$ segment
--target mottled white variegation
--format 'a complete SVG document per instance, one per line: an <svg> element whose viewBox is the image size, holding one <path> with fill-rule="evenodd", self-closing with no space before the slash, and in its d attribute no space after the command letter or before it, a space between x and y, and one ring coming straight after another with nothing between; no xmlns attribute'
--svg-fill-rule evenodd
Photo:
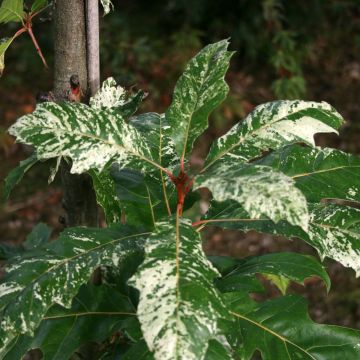
<svg viewBox="0 0 360 360"><path fill-rule="evenodd" d="M114 7L111 0L100 0L101 3L104 9L104 15L108 14Z"/></svg>
<svg viewBox="0 0 360 360"><path fill-rule="evenodd" d="M228 200L233 200L242 205L252 218L258 218L266 216L275 222L282 220L286 220L291 224L300 226L307 231L309 218L306 199L299 189L295 188L295 182L290 178L279 172L275 172L270 167L249 165L237 166L227 166L223 163L221 167L215 168L195 177L194 188L207 187L212 193L215 200L222 202Z"/></svg>
<svg viewBox="0 0 360 360"><path fill-rule="evenodd" d="M213 145L206 160L205 170L218 161L235 161L243 163L261 155L263 151L280 148L287 144L298 142L304 142L314 147L314 134L321 132L326 133L333 132L337 133L337 130L343 122L343 118L335 109L325 102L320 103L296 100L293 101L285 100L266 103L258 106L240 123L236 125L227 133L218 139Z"/></svg>
<svg viewBox="0 0 360 360"><path fill-rule="evenodd" d="M138 307L138 314L144 337L150 350L154 352L155 360L200 360L204 359L211 339L216 339L226 346L219 327L218 320L227 316L227 312L213 284L213 279L219 275L208 260L202 250L200 236L193 229L190 221L177 219L177 223L170 222L158 223L155 231L146 242L145 249L145 261L139 268L135 276L131 279L131 283L140 291L140 301Z"/></svg>
<svg viewBox="0 0 360 360"><path fill-rule="evenodd" d="M92 108L100 110L105 108L109 108L118 107L124 105L126 101L126 92L124 88L119 85L117 85L115 79L110 77L104 81L100 90L96 93L94 97L90 98L89 104Z"/></svg>
<svg viewBox="0 0 360 360"><path fill-rule="evenodd" d="M74 228L65 231L56 242L50 243L42 252L38 252L35 257L31 257L24 259L15 258L7 268L5 281L0 287L0 359L7 353L9 344L20 334L32 335L50 307L55 304L69 308L74 297L77 293L81 285L88 281L95 268L101 265L105 265L118 267L122 261L132 256L141 258L144 236L149 234L134 234L133 229L124 226L120 229L100 229Z"/></svg>
<svg viewBox="0 0 360 360"><path fill-rule="evenodd" d="M9 129L10 134L14 135L18 141L36 146L38 159L46 159L61 156L70 157L73 162L71 173L82 173L93 168L101 171L108 162L116 161L124 167L136 158L136 168L142 170L150 164L162 170L162 167L153 161L151 150L141 134L133 127L127 124L119 114L110 110L95 110L83 104L73 103L64 103L60 104L50 103L39 104L33 113L22 117Z"/></svg>

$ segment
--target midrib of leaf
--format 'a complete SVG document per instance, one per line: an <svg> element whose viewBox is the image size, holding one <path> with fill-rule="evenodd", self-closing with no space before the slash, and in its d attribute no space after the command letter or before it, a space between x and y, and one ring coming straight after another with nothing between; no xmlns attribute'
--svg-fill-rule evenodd
<svg viewBox="0 0 360 360"><path fill-rule="evenodd" d="M187 124L186 132L185 133L185 137L184 146L181 158L182 163L183 162L185 158L188 139L190 127L192 121L193 115L195 111L191 111L191 112L189 116L189 120ZM201 83L200 90L199 92L202 93L203 88L205 80L203 79L206 79L208 77L210 68L208 65L205 74ZM194 106L193 109L196 109L199 101L199 95L198 98L197 98Z"/></svg>
<svg viewBox="0 0 360 360"><path fill-rule="evenodd" d="M171 216L171 210L168 199L165 181L163 173L163 172L160 168L160 176L161 180L164 199L168 213L169 216ZM160 131L159 142L159 158L160 166L162 163L162 135L163 137L162 130L162 119L160 115L159 123L160 121L160 126L159 133Z"/></svg>
<svg viewBox="0 0 360 360"><path fill-rule="evenodd" d="M85 312L78 312L60 315L49 316L45 316L42 320L53 320L57 319L73 317L92 316L110 316L123 315L127 315L136 316L136 313L124 312L114 312L100 311L96 312L92 311L89 311Z"/></svg>
<svg viewBox="0 0 360 360"><path fill-rule="evenodd" d="M145 184L148 196L149 206L151 214L154 227L156 227L156 223L154 211L153 207L154 207L153 203L152 202L151 197L148 186L146 185Z"/></svg>
<svg viewBox="0 0 360 360"><path fill-rule="evenodd" d="M292 359L289 354L288 351L287 344L289 344L297 348L304 353L310 357L311 359L316 360L315 356L314 358L307 350L309 349L304 349L300 346L296 344L279 334L265 326L260 323L249 318L243 315L236 312L230 311L229 311L231 314L248 322L258 327L276 337L280 339L284 344L290 360Z"/></svg>
<svg viewBox="0 0 360 360"><path fill-rule="evenodd" d="M21 23L23 20L23 19L21 15L11 9L7 7L3 7L4 10L6 10L20 19Z"/></svg>
<svg viewBox="0 0 360 360"><path fill-rule="evenodd" d="M146 232L144 233L136 234L112 240L113 241L108 242L105 244L98 245L97 247L87 250L86 250L67 259L54 265L47 269L28 284L17 294L19 294L23 293L29 287L33 286L33 284L56 268L60 267L78 257L81 257L82 255L86 255L90 253L98 250L103 247L106 247L120 241L134 237L150 235L152 233L150 232ZM7 306L6 306L0 310L5 310Z"/></svg>
<svg viewBox="0 0 360 360"><path fill-rule="evenodd" d="M347 168L351 169L358 168L360 169L360 166L343 165L345 166L340 166L332 168L319 170L315 170L311 172L304 173L296 175L290 176L293 180L294 179L302 177L309 176L314 174L330 172L342 169L347 169Z"/></svg>
<svg viewBox="0 0 360 360"><path fill-rule="evenodd" d="M255 133L276 123L283 120L283 118L282 118L277 121L267 124L265 124L257 129L251 132L250 132L243 137L240 138L238 142L232 145L227 149L226 149L218 154L215 158L200 171L200 173L202 173L213 164L223 156L239 145L243 143L247 138L251 136Z"/></svg>
<svg viewBox="0 0 360 360"><path fill-rule="evenodd" d="M149 159L142 155L124 146L109 141L97 136L85 133L74 130L72 130L72 134L95 140L97 140L106 144L117 147L117 148L122 149L143 160L158 168L168 174L168 170L162 167L162 166L151 159ZM43 126L42 129L47 129L51 130L55 129L53 127L49 127ZM65 130L61 129L57 129L57 132L66 133L67 133Z"/></svg>
<svg viewBox="0 0 360 360"><path fill-rule="evenodd" d="M179 287L180 273L180 261L179 257L180 247L180 218L179 209L177 209L176 216L176 315L177 329L179 328L180 318L179 312L180 300L180 291ZM176 350L175 352L176 356L176 360L178 357L178 333L176 333Z"/></svg>

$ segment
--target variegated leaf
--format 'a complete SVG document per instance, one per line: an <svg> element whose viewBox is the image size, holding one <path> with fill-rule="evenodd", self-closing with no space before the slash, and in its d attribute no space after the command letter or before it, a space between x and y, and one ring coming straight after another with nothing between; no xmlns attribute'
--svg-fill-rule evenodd
<svg viewBox="0 0 360 360"><path fill-rule="evenodd" d="M171 137L174 141L176 150L179 156L184 159L190 152L195 139L208 127L208 119L209 115L225 98L228 92L228 86L224 80L225 74L229 66L229 62L233 53L226 50L229 44L227 40L224 40L207 46L203 49L188 63L183 74L179 79L177 83L174 91L172 103L166 112L166 116L171 126Z"/></svg>
<svg viewBox="0 0 360 360"><path fill-rule="evenodd" d="M120 294L116 289L104 286L95 286L90 284L81 287L79 292L74 298L70 309L55 305L48 311L32 337L28 335L19 335L11 345L7 354L1 359L6 360L22 359L25 354L28 350L38 348L42 351L43 359L60 360L68 360L80 346L91 342L100 343L105 340L117 331L121 330L129 317L135 317L136 313L134 307L130 302L127 296Z"/></svg>
<svg viewBox="0 0 360 360"><path fill-rule="evenodd" d="M212 193L214 199L220 202L232 199L242 205L252 218L258 218L265 216L276 222L282 220L286 220L291 224L299 226L306 230L308 227L308 215L306 199L299 189L294 186L294 181L290 178L279 172L274 172L270 167L250 165L230 166L224 165L211 169L195 177L194 185L194 189L201 187L207 187Z"/></svg>
<svg viewBox="0 0 360 360"><path fill-rule="evenodd" d="M82 173L92 168L101 171L109 162L116 161L124 168L131 162L135 163L138 169L145 170L149 165L162 169L160 165L154 162L150 149L140 133L132 126L126 124L122 117L113 110L95 110L85 105L77 103L66 103L58 104L49 102L38 105L34 113L21 117L9 130L10 134L14 135L18 141L35 146L37 150L38 159L45 159L60 156L70 157L73 162L71 173Z"/></svg>
<svg viewBox="0 0 360 360"><path fill-rule="evenodd" d="M319 148L312 148L296 145L292 145L280 150L274 152L256 162L256 164L270 166L276 170L282 172L293 179L298 187L310 202L318 202L324 199L331 199L346 200L360 202L360 159L356 156L334 149L327 148L323 149Z"/></svg>
<svg viewBox="0 0 360 360"><path fill-rule="evenodd" d="M104 15L107 15L114 7L111 0L100 0L101 3L104 9Z"/></svg>
<svg viewBox="0 0 360 360"><path fill-rule="evenodd" d="M5 280L0 286L0 358L6 354L15 338L21 334L32 336L48 310L52 305L56 304L70 308L72 300L78 291L81 285L87 282L95 268L101 265L117 266L123 261L132 256L141 258L143 239L147 234L136 233L134 229L123 226L117 229L104 229L76 228L65 230L58 240L33 252L26 253L21 257L14 257L7 267L7 272Z"/></svg>
<svg viewBox="0 0 360 360"><path fill-rule="evenodd" d="M107 224L120 223L122 214L122 208L119 200L116 193L116 190L114 181L110 175L110 169L106 168L100 172L94 169L89 170L88 174L89 173L92 179L94 189L96 194L96 198L99 205L103 208Z"/></svg>
<svg viewBox="0 0 360 360"><path fill-rule="evenodd" d="M287 144L298 142L304 142L310 145L314 146L314 134L321 132L323 133L336 132L343 122L341 115L332 107L328 104L324 102L319 103L296 100L292 101L281 100L267 103L258 106L240 123L234 126L228 133L217 139L211 148L206 161L204 171L214 164L238 162L236 163L242 163L246 162L261 155L263 151L280 148Z"/></svg>
<svg viewBox="0 0 360 360"><path fill-rule="evenodd" d="M136 95L132 95L119 85L117 85L115 79L111 77L104 81L100 90L91 98L89 103L92 108L99 110L109 109L113 109L117 111L122 117L126 119L135 113L138 109L145 95L143 91L140 90Z"/></svg>
<svg viewBox="0 0 360 360"><path fill-rule="evenodd" d="M208 213L204 222L210 225L217 225L226 228L238 229L243 231L256 230L260 232L283 236L289 238L299 237L316 249L322 259L329 257L339 262L346 267L350 267L355 270L357 276L360 276L360 210L346 206L331 204L309 204L309 227L307 233L298 227L292 226L283 221L276 224L266 218L254 219L238 204L233 201L228 201L223 203L212 202Z"/></svg>
<svg viewBox="0 0 360 360"><path fill-rule="evenodd" d="M289 295L258 303L245 296L240 297L238 302L226 304L233 307L231 313L238 322L238 326L234 325L234 329L241 340L242 345L239 351L241 360L252 360L256 350L260 351L262 360L286 359L291 360L323 360L356 359L360 358L360 331L331 325L316 324L310 318L307 312L307 304L304 299L294 295Z"/></svg>
<svg viewBox="0 0 360 360"><path fill-rule="evenodd" d="M154 352L155 360L204 360L211 339L217 339L223 344L225 340L221 336L221 330L219 326L219 319L227 317L227 312L213 284L213 279L219 275L206 258L201 247L201 242L199 234L193 230L190 221L177 218L176 223L172 222L160 223L156 225L156 230L146 242L145 251L145 259L130 282L140 291L140 299L138 307L138 315L146 342L150 350Z"/></svg>

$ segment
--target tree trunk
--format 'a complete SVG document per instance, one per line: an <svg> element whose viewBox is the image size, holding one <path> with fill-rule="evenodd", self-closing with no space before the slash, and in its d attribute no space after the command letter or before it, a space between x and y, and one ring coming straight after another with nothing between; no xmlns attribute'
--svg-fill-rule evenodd
<svg viewBox="0 0 360 360"><path fill-rule="evenodd" d="M86 40L85 0L56 0L55 5L55 64L54 87L54 92L56 100L62 100L67 98L67 92L69 89L69 80L72 75L78 75L83 93L87 99L89 93L88 88ZM61 176L64 194L63 197L63 205L66 212L66 226L73 226L82 225L93 226L98 226L98 212L95 194L92 185L91 178L87 175L78 175L70 174L70 165L63 160L61 166Z"/></svg>

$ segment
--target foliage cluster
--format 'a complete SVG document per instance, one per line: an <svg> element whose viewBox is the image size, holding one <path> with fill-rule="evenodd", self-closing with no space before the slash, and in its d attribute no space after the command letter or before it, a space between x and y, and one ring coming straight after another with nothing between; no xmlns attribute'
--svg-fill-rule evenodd
<svg viewBox="0 0 360 360"><path fill-rule="evenodd" d="M6 181L5 196L35 162L54 158L72 163L71 173L88 173L92 178L98 202L105 211L108 228L100 229L79 227L66 229L54 242L48 242L49 232L45 226L36 227L23 248L3 251L8 260L4 282L0 286L0 359L21 359L28 349L41 348L45 359L69 359L81 345L90 341L107 342L101 359L112 359L121 354L122 359L190 360L251 359L257 349L264 359L357 359L360 355L360 333L356 330L314 323L307 314L306 301L297 295L285 295L290 281L302 284L308 277L317 276L330 288L330 280L324 268L315 258L295 253L276 253L242 259L205 256L201 244L201 229L210 224L246 231L254 229L260 232L300 238L315 248L322 259L329 257L360 273L359 219L360 211L351 205L360 201L360 159L335 149L315 147L314 134L336 132L343 123L341 115L327 103L284 100L261 104L240 123L213 143L202 170L192 170L189 161L194 142L207 127L209 114L225 99L229 90L224 78L233 53L227 50L228 41L224 40L207 46L188 63L175 88L171 105L164 114L146 113L135 115L143 98L143 92L128 94L109 77L88 105L76 103L45 103L38 105L34 112L19 119L9 130L19 141L33 146L36 152L10 173ZM206 187L213 195L208 212L199 220L189 219L190 209L198 201L197 190ZM264 275L280 288L284 295L267 301L255 301L252 295L265 292L257 274ZM89 282L94 269L102 270L102 285L95 286Z"/></svg>

